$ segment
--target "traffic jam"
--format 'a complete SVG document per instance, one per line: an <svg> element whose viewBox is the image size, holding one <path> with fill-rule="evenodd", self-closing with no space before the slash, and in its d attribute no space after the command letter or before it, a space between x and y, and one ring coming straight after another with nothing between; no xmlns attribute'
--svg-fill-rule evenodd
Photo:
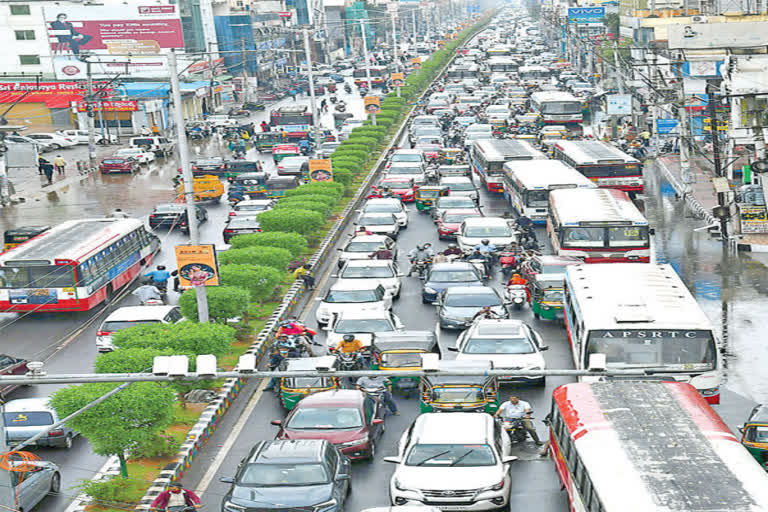
<svg viewBox="0 0 768 512"><path fill-rule="evenodd" d="M594 137L584 115L596 90L590 80L575 73L524 9L500 10L485 28L466 43L417 104L337 246L334 260L309 280L309 299L298 317L284 320L264 365L268 370L316 372L313 377L278 377L260 382L234 420L216 433L221 441L188 470L180 484L197 492L193 502L166 509L235 512L286 510L317 512L408 510L476 511L513 509L595 511L768 511L768 416L758 408L740 433L733 433L712 407L721 404L724 363L718 332L672 265L656 263L653 254L654 229L643 213L643 156ZM100 268L119 262L123 250L137 252L136 271L116 287L131 281L142 268L154 268L161 279L132 290L141 305L115 309L100 323L94 351L113 352L112 333L136 324L185 322L168 292L175 275L155 263L162 242L154 230L171 228L189 233L188 210L177 201L157 205L145 221L118 215L6 233L6 253L0 256L0 308L7 311L92 309L118 290L101 286ZM282 144L287 134L263 132L253 139L254 151L271 151L273 162L240 158L237 144L230 148L238 158L200 157L193 161L195 200L230 203L217 252L241 235L261 232L258 214L274 209L286 191L304 186L310 154L328 156L339 143L329 134L317 147ZM128 172L173 149L169 139L146 136L102 163L101 173ZM74 262L93 296L77 296L60 267L26 265L54 251L58 260ZM113 251L70 246L73 234L87 230L95 239L118 233L121 242ZM58 469L43 462L33 507L49 492L59 492ZM43 398L33 403L5 403L6 419L25 411L59 419ZM312 113L300 106L281 107L276 117L311 129ZM69 449L78 432L65 428L49 443ZM9 356L4 373L24 373L26 361ZM355 378L334 376L334 371L379 370L381 374ZM29 428L9 426L6 435L17 442L31 435ZM596 373L576 378L547 373L548 368ZM363 123L350 117L339 128L340 135ZM209 208L195 208L198 224L209 220ZM230 116L213 116L223 131L234 121ZM479 374L478 370L509 370L509 374ZM423 369L421 377L397 375Z"/></svg>

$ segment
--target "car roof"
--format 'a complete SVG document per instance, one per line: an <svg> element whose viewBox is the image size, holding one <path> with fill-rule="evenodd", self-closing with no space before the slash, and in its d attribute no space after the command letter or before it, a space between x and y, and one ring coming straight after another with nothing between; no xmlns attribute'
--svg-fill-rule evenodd
<svg viewBox="0 0 768 512"><path fill-rule="evenodd" d="M4 404L3 408L5 412L32 411L50 410L49 399L48 397L40 397L36 398L29 398L12 400Z"/></svg>
<svg viewBox="0 0 768 512"><path fill-rule="evenodd" d="M272 199L253 199L251 200L242 200L238 202L235 206L260 205L263 204L270 204L276 202Z"/></svg>
<svg viewBox="0 0 768 512"><path fill-rule="evenodd" d="M440 413L424 413L418 416L414 424L412 436L417 439L419 443L440 444L484 444L492 441L492 429L493 419L489 414L483 413L455 412L450 414Z"/></svg>
<svg viewBox="0 0 768 512"><path fill-rule="evenodd" d="M253 449L248 462L255 464L283 463L292 462L320 462L323 458L323 454L327 441L321 440L273 440L269 441L262 441Z"/></svg>
<svg viewBox="0 0 768 512"><path fill-rule="evenodd" d="M344 389L336 389L334 390L324 391L311 394L305 397L298 403L297 407L300 408L303 406L311 406L315 407L320 406L328 407L351 406L361 406L365 397L364 393L358 390Z"/></svg>
<svg viewBox="0 0 768 512"><path fill-rule="evenodd" d="M390 312L382 309L377 310L366 311L362 310L345 310L339 313L338 318L339 320L360 319L385 319L389 320L391 316Z"/></svg>
<svg viewBox="0 0 768 512"><path fill-rule="evenodd" d="M527 337L527 333L523 328L524 323L520 320L516 319L480 319L473 324L470 328L470 337L477 338L489 337L496 338L500 335L512 337Z"/></svg>
<svg viewBox="0 0 768 512"><path fill-rule="evenodd" d="M487 286L455 286L457 287L452 287L445 290L445 294L456 295L487 295L491 294L498 295L495 289Z"/></svg>
<svg viewBox="0 0 768 512"><path fill-rule="evenodd" d="M359 235L351 238L349 242L355 241L372 242L385 242L388 236L384 235Z"/></svg>
<svg viewBox="0 0 768 512"><path fill-rule="evenodd" d="M370 217L374 218L383 217L388 217L392 219L395 219L394 214L385 212L362 212L361 217Z"/></svg>
<svg viewBox="0 0 768 512"><path fill-rule="evenodd" d="M330 286L329 291L336 291L369 290L375 289L382 285L377 283L367 282L369 280L345 279L340 279Z"/></svg>
<svg viewBox="0 0 768 512"><path fill-rule="evenodd" d="M465 262L452 262L448 263L436 263L431 266L431 272L437 271L460 270L474 269L474 267L471 263Z"/></svg>
<svg viewBox="0 0 768 512"><path fill-rule="evenodd" d="M344 265L351 267L388 267L393 265L392 260L367 260L348 260Z"/></svg>
<svg viewBox="0 0 768 512"><path fill-rule="evenodd" d="M471 217L464 220L465 225L490 225L495 224L502 225L500 224L508 225L508 220L501 217Z"/></svg>
<svg viewBox="0 0 768 512"><path fill-rule="evenodd" d="M156 305L154 306L130 306L122 307L111 313L104 321L125 321L150 320L161 320L172 310L179 307L171 305Z"/></svg>

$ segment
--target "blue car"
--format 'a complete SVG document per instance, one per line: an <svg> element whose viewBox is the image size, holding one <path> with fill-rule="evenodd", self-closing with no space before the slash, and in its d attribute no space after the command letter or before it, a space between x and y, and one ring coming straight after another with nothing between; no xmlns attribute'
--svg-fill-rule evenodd
<svg viewBox="0 0 768 512"><path fill-rule="evenodd" d="M341 75L337 74L332 74L328 76L331 79L335 82L338 83L342 83L345 81L343 77Z"/></svg>
<svg viewBox="0 0 768 512"><path fill-rule="evenodd" d="M439 294L445 289L458 286L485 286L482 277L478 271L471 263L463 262L455 262L451 263L441 263L433 265L430 269L424 281L422 293L422 303L435 303Z"/></svg>

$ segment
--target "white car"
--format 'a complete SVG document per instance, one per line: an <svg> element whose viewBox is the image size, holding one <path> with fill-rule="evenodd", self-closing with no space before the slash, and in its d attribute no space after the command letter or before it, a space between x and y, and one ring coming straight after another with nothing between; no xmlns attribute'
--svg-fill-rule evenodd
<svg viewBox="0 0 768 512"><path fill-rule="evenodd" d="M494 120L499 119L504 120L509 119L512 115L511 110L505 105L489 105L486 109L486 115L489 119Z"/></svg>
<svg viewBox="0 0 768 512"><path fill-rule="evenodd" d="M517 242L517 237L515 232L510 225L510 221L501 217L473 217L464 220L457 233L457 242L460 248L465 251L470 250L480 243L485 239L489 240L490 244L495 245L497 249Z"/></svg>
<svg viewBox="0 0 768 512"><path fill-rule="evenodd" d="M373 198L367 200L362 209L361 212L366 214L371 213L389 213L395 216L398 223L403 230L408 227L408 216L406 208L400 200L396 198Z"/></svg>
<svg viewBox="0 0 768 512"><path fill-rule="evenodd" d="M374 333L394 332L403 330L403 324L393 312L384 310L372 311L365 311L353 309L331 317L328 323L324 328L327 332L326 341L328 348L335 348L342 340L344 335L353 334L366 346L370 346Z"/></svg>
<svg viewBox="0 0 768 512"><path fill-rule="evenodd" d="M350 260L345 263L338 275L334 275L331 277L338 277L340 281L348 280L360 282L372 283L381 284L390 295L395 299L399 297L401 288L401 278L403 275L399 270L397 264L392 260Z"/></svg>
<svg viewBox="0 0 768 512"><path fill-rule="evenodd" d="M39 142L48 144L54 150L76 146L78 144L74 139L54 133L53 134L47 133L31 133L24 135Z"/></svg>
<svg viewBox="0 0 768 512"><path fill-rule="evenodd" d="M392 214L388 213L362 213L355 224L366 229L373 234L384 235L394 239L399 235L400 227L396 217Z"/></svg>
<svg viewBox="0 0 768 512"><path fill-rule="evenodd" d="M252 200L244 200L240 201L234 205L229 213L229 216L253 216L273 209L276 202L274 199L256 199Z"/></svg>
<svg viewBox="0 0 768 512"><path fill-rule="evenodd" d="M441 413L425 413L418 416L413 424L401 437L398 448L398 455L394 457L384 457L384 461L398 464L390 482L390 500L395 505L433 505L445 510L478 511L507 509L511 484L510 464L518 458L510 455L511 442L506 432L496 426L494 419L490 414L475 412L453 412L449 414Z"/></svg>
<svg viewBox="0 0 768 512"><path fill-rule="evenodd" d="M385 172L385 178L391 178L412 179L415 185L422 185L426 183L426 176L423 164L417 163L393 163Z"/></svg>
<svg viewBox="0 0 768 512"><path fill-rule="evenodd" d="M391 154L387 166L388 168L391 164L398 163L414 163L423 165L427 165L422 152L418 150L410 149L398 149Z"/></svg>
<svg viewBox="0 0 768 512"><path fill-rule="evenodd" d="M155 160L155 154L150 151L145 151L140 148L126 148L118 150L113 155L117 157L128 158L133 158L137 160L140 164L147 164Z"/></svg>
<svg viewBox="0 0 768 512"><path fill-rule="evenodd" d="M471 178L462 176L447 176L441 178L439 182L439 186L444 186L450 189L449 196L467 196L478 202L479 198L477 188Z"/></svg>
<svg viewBox="0 0 768 512"><path fill-rule="evenodd" d="M449 347L449 350L457 352L456 360L474 360L491 361L495 369L504 369L545 370L546 364L542 351L549 349L542 342L541 336L523 322L516 319L483 319L476 321L458 337L455 347ZM499 380L512 380L543 385L546 377L500 377Z"/></svg>
<svg viewBox="0 0 768 512"><path fill-rule="evenodd" d="M73 140L78 144L88 144L89 139L88 130L71 129L73 130L59 130L54 133ZM95 141L97 144L114 143L119 141L117 135L113 134L103 134L96 130L95 135Z"/></svg>
<svg viewBox="0 0 768 512"><path fill-rule="evenodd" d="M373 253L383 246L393 252L395 261L397 257L397 248L395 243L390 237L383 235L359 235L351 238L344 247L338 249L340 252L338 263L338 267L342 267L347 261L354 260L359 260L370 261Z"/></svg>
<svg viewBox="0 0 768 512"><path fill-rule="evenodd" d="M340 281L332 285L323 297L317 297L319 303L315 313L316 322L320 325L327 325L334 315L346 314L352 311L363 311L367 312L392 310L392 298L380 284L351 281Z"/></svg>
<svg viewBox="0 0 768 512"><path fill-rule="evenodd" d="M222 127L237 126L238 122L237 120L229 117L228 115L221 114L219 115L214 115L210 116L205 120L209 124L218 127Z"/></svg>
<svg viewBox="0 0 768 512"><path fill-rule="evenodd" d="M117 309L104 320L96 334L96 344L98 352L107 352L115 350L112 340L112 336L115 332L138 325L160 323L173 324L183 320L179 307L168 305L157 305L153 306L128 306Z"/></svg>

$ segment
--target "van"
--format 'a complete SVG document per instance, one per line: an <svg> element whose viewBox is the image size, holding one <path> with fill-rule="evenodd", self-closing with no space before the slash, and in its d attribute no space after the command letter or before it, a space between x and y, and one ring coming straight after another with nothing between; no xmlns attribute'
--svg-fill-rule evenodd
<svg viewBox="0 0 768 512"><path fill-rule="evenodd" d="M102 323L96 334L96 343L98 352L107 352L115 350L112 340L112 336L115 332L138 325L161 323L168 324L175 324L183 319L179 306L161 305L153 306L133 306L121 307L109 315Z"/></svg>
<svg viewBox="0 0 768 512"><path fill-rule="evenodd" d="M168 156L173 153L175 146L174 142L165 137L159 136L142 136L140 137L134 137L130 139L130 147L134 147L143 149L146 151L151 151L158 156Z"/></svg>
<svg viewBox="0 0 768 512"><path fill-rule="evenodd" d="M4 406L3 414L8 445L12 447L32 437L60 420L56 412L49 404L49 398L29 398L25 399L18 399L7 402ZM79 434L66 426L60 426L50 431L34 443L38 446L64 447L68 449L72 447L73 438Z"/></svg>

